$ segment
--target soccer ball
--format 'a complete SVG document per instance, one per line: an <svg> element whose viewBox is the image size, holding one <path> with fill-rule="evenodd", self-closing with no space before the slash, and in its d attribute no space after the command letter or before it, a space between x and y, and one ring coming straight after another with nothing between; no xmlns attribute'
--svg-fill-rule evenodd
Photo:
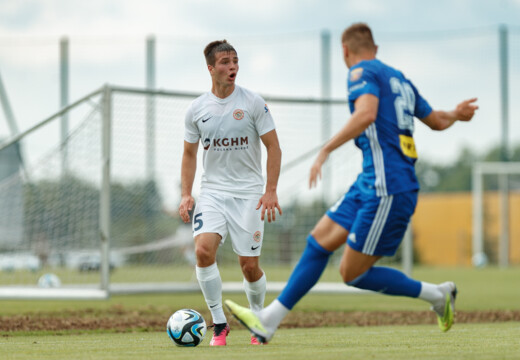
<svg viewBox="0 0 520 360"><path fill-rule="evenodd" d="M479 252L481 253L476 253L472 258L473 265L478 268L481 268L487 266L488 262L488 260L487 255L483 252Z"/></svg>
<svg viewBox="0 0 520 360"><path fill-rule="evenodd" d="M61 286L61 281L58 276L52 273L46 273L41 276L38 281L38 286L41 288L56 288Z"/></svg>
<svg viewBox="0 0 520 360"><path fill-rule="evenodd" d="M199 345L204 338L207 329L205 320L197 311L190 309L183 309L175 312L169 319L167 323L167 333L171 340L178 346L186 347L188 346L193 347Z"/></svg>

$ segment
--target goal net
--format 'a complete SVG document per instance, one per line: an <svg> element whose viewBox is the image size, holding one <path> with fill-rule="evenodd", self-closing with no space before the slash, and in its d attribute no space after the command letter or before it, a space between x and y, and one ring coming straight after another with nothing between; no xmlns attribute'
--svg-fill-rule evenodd
<svg viewBox="0 0 520 360"><path fill-rule="evenodd" d="M185 111L198 94L146 90L107 86L88 95L15 138L0 144L0 164L9 164L0 168L0 297L80 297L102 298L111 293L178 291L198 289L194 273L195 258L190 225L183 224L177 213L180 196L180 177ZM285 213L273 223L266 223L261 262L271 280L277 278L271 274L293 267L305 246L307 234L329 206L344 193L361 169L361 156L351 141L333 153L327 163L324 179L315 190L308 190L308 172L320 145L344 124L349 115L345 101L265 97L275 120L283 154L282 169L278 189L279 201ZM225 290L232 291L242 287L237 259L228 240L219 250L217 260L223 276ZM200 160L193 191L195 200L200 190ZM64 120L70 129L66 136L60 135ZM329 266L337 265L340 255L339 251L332 258ZM347 288L339 282L340 289Z"/></svg>
<svg viewBox="0 0 520 360"><path fill-rule="evenodd" d="M106 298L107 292L101 288L99 275L74 272L89 259L100 258L99 213L99 192L101 181L100 161L101 157L101 119L100 106L101 92L97 91L67 109L46 119L29 131L6 144L1 145L0 153L2 168L0 172L0 296L10 298L37 297ZM61 113L68 119L71 131L64 140L59 137ZM47 273L54 273L53 277L43 275Z"/></svg>

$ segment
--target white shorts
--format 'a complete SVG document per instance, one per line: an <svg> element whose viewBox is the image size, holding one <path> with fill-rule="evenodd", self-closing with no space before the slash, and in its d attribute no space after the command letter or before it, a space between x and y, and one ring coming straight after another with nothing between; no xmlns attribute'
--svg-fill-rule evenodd
<svg viewBox="0 0 520 360"><path fill-rule="evenodd" d="M195 207L192 224L193 234L194 239L197 235L204 233L218 233L222 237L220 245L224 244L226 238L228 234L230 235L234 252L240 256L260 256L263 241L264 221L261 220L261 210L255 210L259 199L247 199L237 198L229 196L206 192L200 195Z"/></svg>

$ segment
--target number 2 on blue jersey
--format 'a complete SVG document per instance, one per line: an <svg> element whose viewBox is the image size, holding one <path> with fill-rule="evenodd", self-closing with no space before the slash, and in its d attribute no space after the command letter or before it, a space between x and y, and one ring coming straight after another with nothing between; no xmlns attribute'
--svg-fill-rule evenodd
<svg viewBox="0 0 520 360"><path fill-rule="evenodd" d="M408 130L413 133L414 129L414 124L413 117L415 106L415 95L413 90L410 84L406 82L401 82L397 77L390 77L390 86L393 93L397 95L394 101L394 105L399 129Z"/></svg>

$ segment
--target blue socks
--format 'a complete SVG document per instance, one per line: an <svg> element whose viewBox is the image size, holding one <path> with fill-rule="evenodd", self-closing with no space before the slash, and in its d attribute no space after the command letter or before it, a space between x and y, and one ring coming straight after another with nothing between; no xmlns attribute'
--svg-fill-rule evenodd
<svg viewBox="0 0 520 360"><path fill-rule="evenodd" d="M421 283L408 277L400 271L391 268L383 267L372 267L362 275L347 284L361 289L370 290L390 295L395 295L413 297L415 298L419 296L422 287Z"/></svg>
<svg viewBox="0 0 520 360"><path fill-rule="evenodd" d="M307 245L298 263L294 269L285 287L279 296L278 301L289 310L315 285L321 276L325 268L332 253L320 246L311 234L307 239ZM389 295L405 296L415 298L419 296L422 286L420 282L410 278L400 271L392 268L382 267L372 267L362 275L346 284L362 289L383 293Z"/></svg>
<svg viewBox="0 0 520 360"><path fill-rule="evenodd" d="M324 270L332 253L320 246L311 234L307 238L307 245L298 263L292 273L284 289L278 299L287 309L291 310L298 301L316 284Z"/></svg>

